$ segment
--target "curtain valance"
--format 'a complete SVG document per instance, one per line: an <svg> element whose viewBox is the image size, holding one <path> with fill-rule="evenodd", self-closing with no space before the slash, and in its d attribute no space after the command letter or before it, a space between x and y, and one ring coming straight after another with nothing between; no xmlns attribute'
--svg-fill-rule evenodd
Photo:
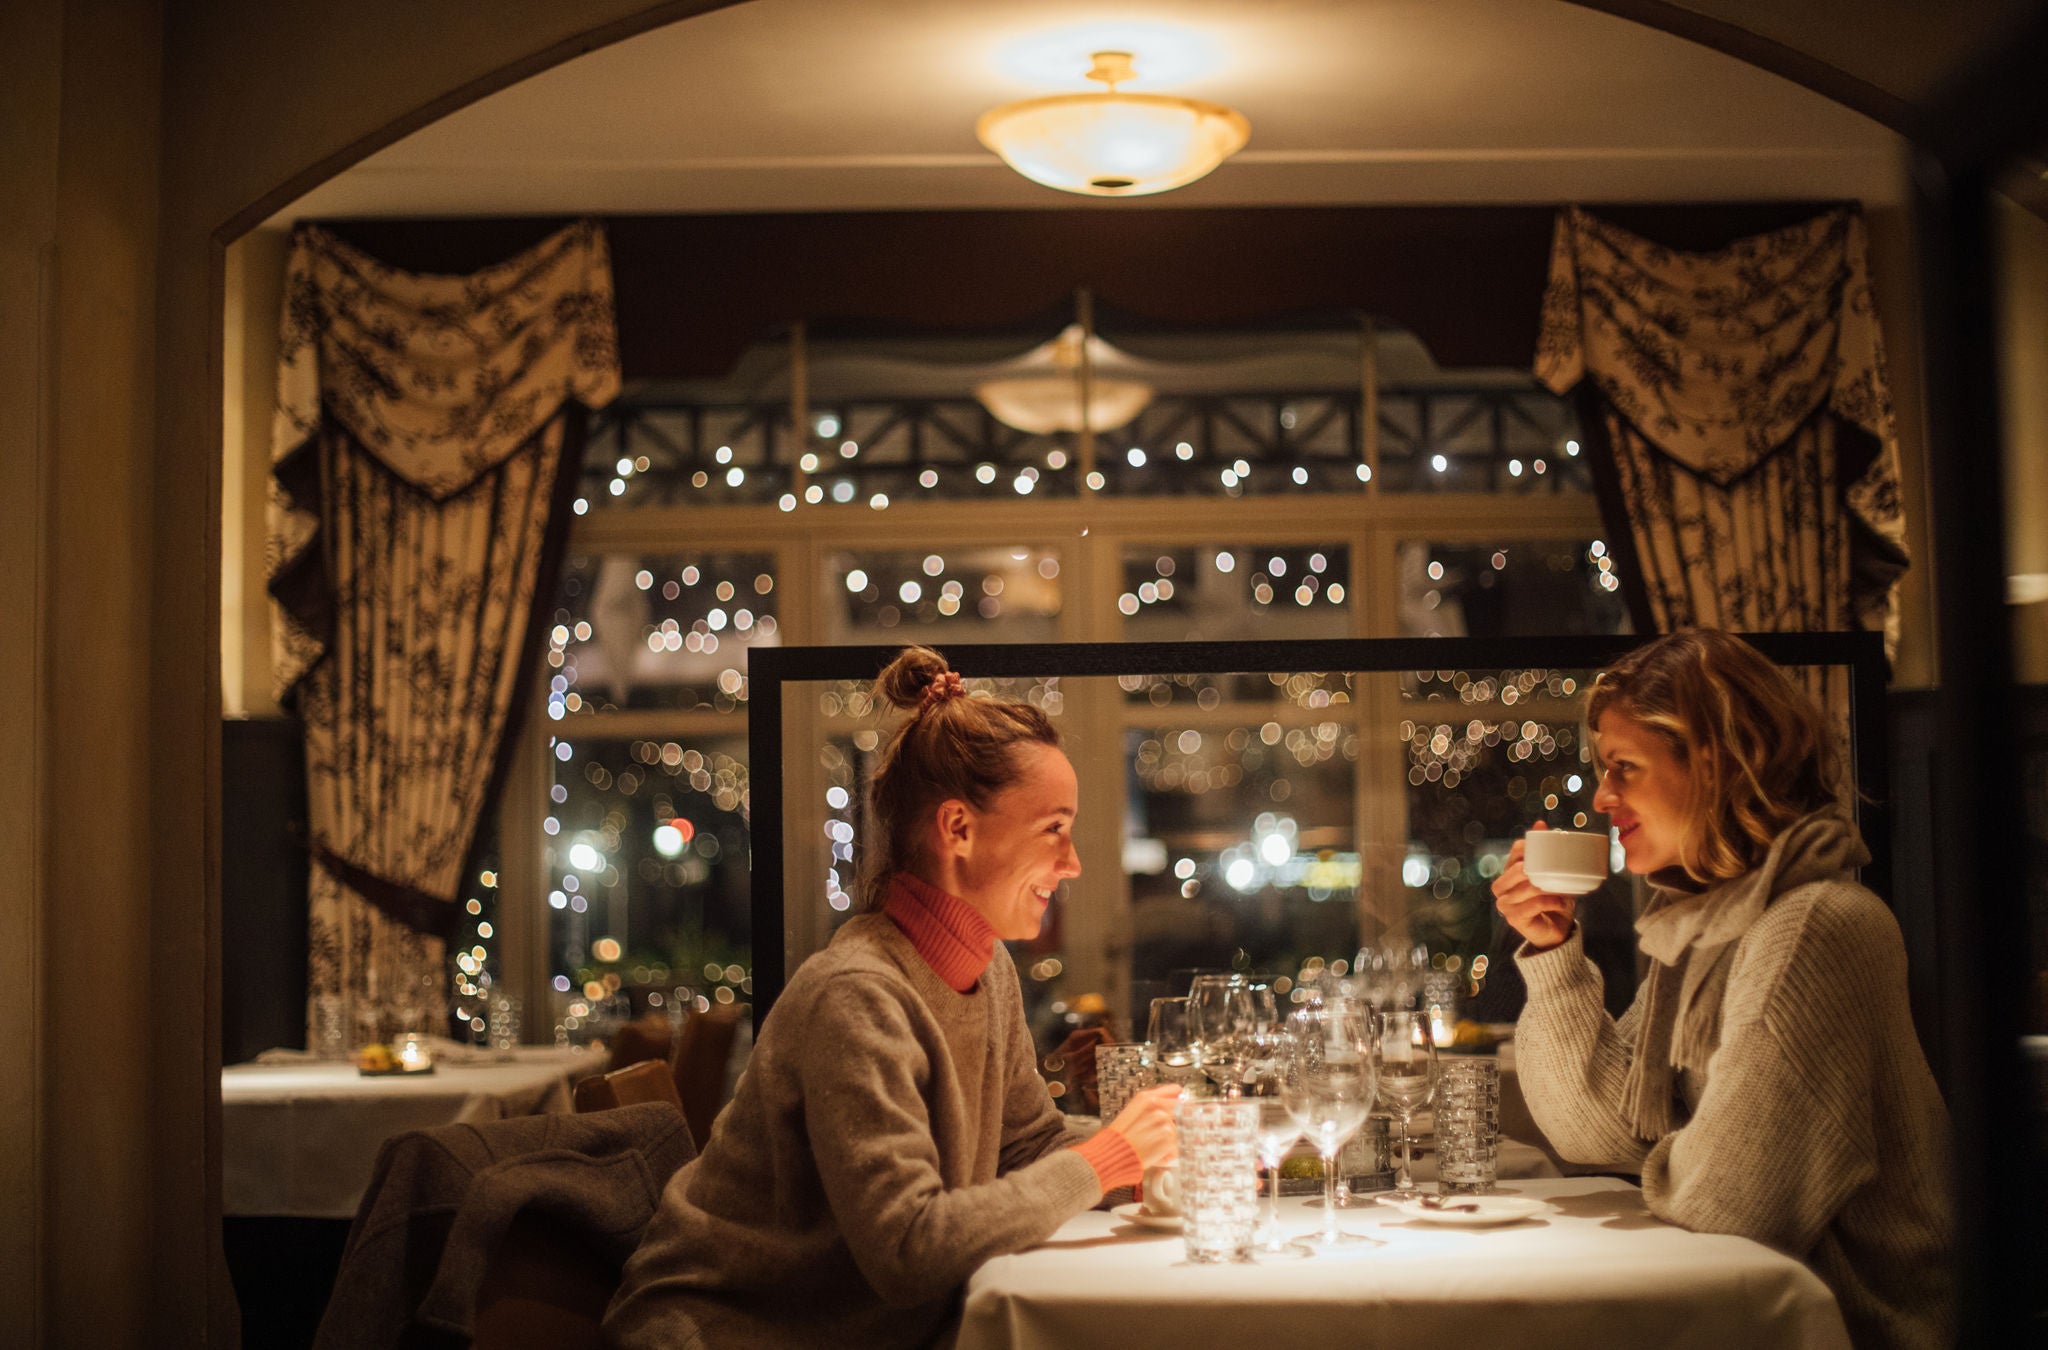
<svg viewBox="0 0 2048 1350"><path fill-rule="evenodd" d="M1561 394L1589 375L1614 404L1658 449L1723 487L1781 448L1824 401L1836 416L1892 447L1895 439L1879 331L1870 290L1862 219L1845 207L1788 228L1738 241L1718 254L1691 254L1663 248L1573 207L1561 212L1554 237L1536 365L1538 378Z"/></svg>
<svg viewBox="0 0 2048 1350"><path fill-rule="evenodd" d="M293 688L325 651L333 599L315 544L323 521L316 435L325 417L347 432L351 444L412 492L436 503L457 496L530 444L568 400L595 409L615 398L620 381L610 263L604 234L594 221L568 227L518 257L468 276L417 275L389 267L316 226L299 227L288 256L280 336L278 405L273 430L271 589L280 604L275 682L281 694Z"/></svg>

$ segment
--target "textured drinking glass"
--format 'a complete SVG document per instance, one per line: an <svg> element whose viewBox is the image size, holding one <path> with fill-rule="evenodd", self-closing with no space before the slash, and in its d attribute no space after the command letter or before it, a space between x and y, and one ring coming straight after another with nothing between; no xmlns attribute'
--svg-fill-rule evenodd
<svg viewBox="0 0 2048 1350"><path fill-rule="evenodd" d="M315 995L312 1011L312 1051L322 1061L347 1061L350 1057L349 1032L349 1009L346 997L339 994Z"/></svg>
<svg viewBox="0 0 2048 1350"><path fill-rule="evenodd" d="M1466 977L1459 971L1431 970L1422 977L1422 1010L1429 1014L1439 1046L1448 1044L1460 1015L1463 985Z"/></svg>
<svg viewBox="0 0 2048 1350"><path fill-rule="evenodd" d="M520 1043L522 1008L520 998L506 994L497 994L491 998L489 1008L489 1043L493 1050L510 1051Z"/></svg>
<svg viewBox="0 0 2048 1350"><path fill-rule="evenodd" d="M1181 1101L1176 1113L1179 1154L1176 1169L1179 1179L1184 1238L1188 1261L1199 1263L1250 1261L1257 1208L1257 1136L1260 1108L1256 1100L1213 1098Z"/></svg>
<svg viewBox="0 0 2048 1350"><path fill-rule="evenodd" d="M1144 1046L1140 1044L1100 1044L1095 1049L1096 1076L1099 1116L1106 1123L1114 1121L1136 1092L1151 1085L1150 1074L1144 1063Z"/></svg>
<svg viewBox="0 0 2048 1350"><path fill-rule="evenodd" d="M1436 1121L1439 1174L1438 1189L1441 1194L1482 1194L1494 1191L1498 1161L1499 1129L1499 1073L1497 1060L1485 1057L1445 1057L1438 1070Z"/></svg>

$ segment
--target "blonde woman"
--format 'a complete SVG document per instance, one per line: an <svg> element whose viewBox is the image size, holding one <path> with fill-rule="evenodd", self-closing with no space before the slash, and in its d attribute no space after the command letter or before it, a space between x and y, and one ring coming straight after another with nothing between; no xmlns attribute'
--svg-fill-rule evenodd
<svg viewBox="0 0 2048 1350"><path fill-rule="evenodd" d="M1932 1347L1953 1344L1948 1117L1911 1023L1901 930L1883 901L1851 878L1869 856L1847 812L1825 717L1780 669L1735 637L1715 630L1684 630L1649 643L1597 677L1587 705L1600 779L1593 807L1610 818L1631 872L1649 880L1653 897L1636 926L1649 971L1632 1006L1617 1022L1604 1011L1601 975L1583 954L1572 899L1543 893L1526 877L1519 840L1493 888L1500 911L1526 941L1516 956L1529 993L1516 1035L1519 1075L1534 1118L1564 1158L1638 1172L1652 1212L1693 1230L1746 1235L1805 1260L1834 1291L1859 1347Z"/></svg>
<svg viewBox="0 0 2048 1350"><path fill-rule="evenodd" d="M985 1259L1024 1249L1175 1153L1172 1086L1139 1094L1113 1122L1087 1139L1070 1132L1036 1071L1016 971L1001 941L1034 938L1058 889L1081 871L1072 840L1078 782L1048 718L1027 703L969 697L937 652L909 647L879 677L878 700L909 713L889 740L870 781L870 819L877 846L864 875L862 910L797 971L766 1020L733 1102L719 1115L701 1156L673 1177L605 1320L607 1342L626 1347L923 1346L945 1338L957 1313L957 1291Z"/></svg>

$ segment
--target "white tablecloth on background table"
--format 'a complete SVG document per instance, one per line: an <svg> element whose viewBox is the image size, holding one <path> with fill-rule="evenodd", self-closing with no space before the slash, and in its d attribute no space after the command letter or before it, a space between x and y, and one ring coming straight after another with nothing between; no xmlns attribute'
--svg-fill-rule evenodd
<svg viewBox="0 0 2048 1350"><path fill-rule="evenodd" d="M1383 1239L1386 1245L1253 1265L1191 1265L1180 1236L1138 1228L1100 1210L1077 1215L1039 1248L987 1262L968 1282L958 1350L1182 1350L1205 1345L1510 1347L1514 1350L1584 1350L1590 1346L1656 1346L1674 1350L1847 1350L1847 1337L1834 1297L1802 1264L1747 1239L1691 1233L1651 1217L1637 1188L1608 1177L1516 1181L1501 1189L1550 1201L1558 1212L1508 1227L1465 1229L1419 1224L1384 1206L1344 1211L1345 1227ZM1283 1224L1294 1234L1314 1232L1322 1212L1300 1199L1282 1199Z"/></svg>
<svg viewBox="0 0 2048 1350"><path fill-rule="evenodd" d="M364 1077L350 1064L312 1061L284 1064L240 1064L223 1069L223 1210L226 1215L352 1218L372 1178L377 1153L385 1139L407 1130L570 1110L574 1079L602 1068L603 1055L541 1048L515 1050L510 1061L481 1064L438 1064L432 1075Z"/></svg>

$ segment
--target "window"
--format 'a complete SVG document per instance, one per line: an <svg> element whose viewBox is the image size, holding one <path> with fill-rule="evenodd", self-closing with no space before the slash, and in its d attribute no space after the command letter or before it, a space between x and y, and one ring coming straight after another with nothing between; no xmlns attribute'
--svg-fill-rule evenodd
<svg viewBox="0 0 2048 1350"><path fill-rule="evenodd" d="M803 435L795 435L785 348L764 343L725 384L640 390L608 414L592 445L532 743L547 785L503 838L536 840L531 895L499 903L534 924L531 991L563 1026L600 991L744 1000L750 990L746 653L762 643L872 645L1616 632L1625 619L1568 407L1515 374L1439 372L1406 334L1379 333L1376 398L1361 397L1358 333L1119 336L1152 385L1139 413L1093 437L1004 427L974 392L1021 349L1014 339L814 343ZM1193 967L1239 962L1282 975L1383 937L1412 935L1469 969L1491 938L1487 866L1536 814L1567 824L1590 799L1568 673L1443 671L1357 677L1337 672L976 682L1037 703L1054 716L1082 781L1081 876L1039 940L1016 952L1034 1022L1050 1036L1094 995L1128 1031L1151 996ZM798 687L784 702L785 743L812 747L785 767L787 947L793 966L855 909L865 775L884 728L862 686Z"/></svg>

